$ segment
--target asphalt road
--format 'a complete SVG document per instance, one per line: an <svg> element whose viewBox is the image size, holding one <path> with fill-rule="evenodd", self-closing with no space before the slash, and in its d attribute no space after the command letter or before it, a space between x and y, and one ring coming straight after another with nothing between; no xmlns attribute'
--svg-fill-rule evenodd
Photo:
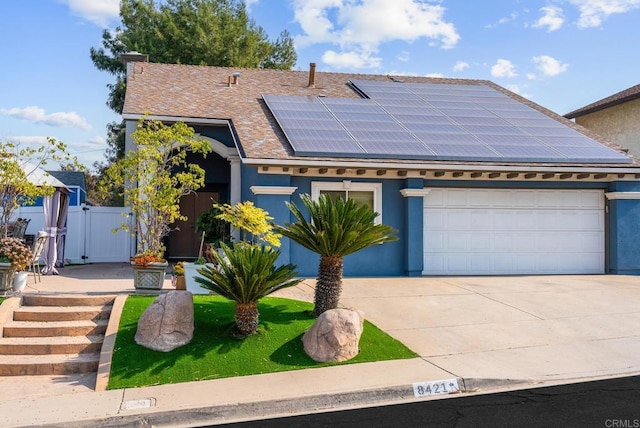
<svg viewBox="0 0 640 428"><path fill-rule="evenodd" d="M234 428L275 427L281 428L350 427L537 427L582 427L619 428L640 428L640 376L622 378L491 394L423 401L416 403L325 413L223 425Z"/></svg>

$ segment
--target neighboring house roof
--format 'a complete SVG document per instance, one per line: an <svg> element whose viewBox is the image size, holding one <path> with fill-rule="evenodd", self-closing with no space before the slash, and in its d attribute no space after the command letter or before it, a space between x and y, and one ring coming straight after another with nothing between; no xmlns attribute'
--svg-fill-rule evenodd
<svg viewBox="0 0 640 428"><path fill-rule="evenodd" d="M237 140L240 155L247 160L265 160L286 162L297 160L324 162L328 160L354 162L353 158L330 157L296 156L282 131L262 98L263 94L355 98L361 98L348 84L351 80L363 79L382 81L402 81L410 83L442 83L456 85L486 85L538 111L619 152L625 152L622 148L604 139L593 132L555 113L489 81L481 80L418 77L316 72L315 84L310 86L310 74L306 71L255 69L148 63L131 63L123 112L124 119L134 119L143 114L188 121L195 119L231 121ZM357 159L359 163L375 162L416 163L413 159ZM476 162L425 160L420 164L478 164ZM639 166L634 159L634 164L623 164L611 165L618 167ZM239 72L238 83L234 85L232 74ZM495 162L501 165L523 165L523 163ZM575 162L566 164L576 166Z"/></svg>
<svg viewBox="0 0 640 428"><path fill-rule="evenodd" d="M73 186L80 187L81 189L86 191L86 185L84 173L80 171L47 171L50 175L54 177L63 183L67 186Z"/></svg>
<svg viewBox="0 0 640 428"><path fill-rule="evenodd" d="M571 112L564 115L565 118L572 119L601 110L620 104L631 101L636 99L640 99L640 84L639 84L602 99L593 103Z"/></svg>
<svg viewBox="0 0 640 428"><path fill-rule="evenodd" d="M61 189L68 190L65 184L60 180L59 180L51 174L37 166L28 162L23 162L20 166L27 175L27 179L32 183L38 185L46 185Z"/></svg>

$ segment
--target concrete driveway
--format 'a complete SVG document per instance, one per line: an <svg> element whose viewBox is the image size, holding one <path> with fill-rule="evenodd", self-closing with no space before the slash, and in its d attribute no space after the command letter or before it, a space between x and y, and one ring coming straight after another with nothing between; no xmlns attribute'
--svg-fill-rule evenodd
<svg viewBox="0 0 640 428"><path fill-rule="evenodd" d="M364 310L366 318L416 352L427 362L460 378L542 381L621 375L640 372L640 277L605 275L570 276L455 277L387 278L345 279L341 303L345 306ZM312 281L305 281L310 294Z"/></svg>

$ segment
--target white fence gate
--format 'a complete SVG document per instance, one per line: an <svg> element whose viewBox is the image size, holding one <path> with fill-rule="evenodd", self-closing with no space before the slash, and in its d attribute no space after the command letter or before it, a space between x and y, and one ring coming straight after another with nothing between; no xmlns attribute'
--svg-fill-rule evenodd
<svg viewBox="0 0 640 428"><path fill-rule="evenodd" d="M130 233L120 230L114 234L113 230L119 228L123 221L127 221L128 208L119 207L69 206L64 258L66 263L77 264L115 262L129 262L131 255L132 238ZM18 210L17 217L27 218L31 219L27 229L26 234L36 235L38 231L44 230L44 216L42 207L22 207Z"/></svg>

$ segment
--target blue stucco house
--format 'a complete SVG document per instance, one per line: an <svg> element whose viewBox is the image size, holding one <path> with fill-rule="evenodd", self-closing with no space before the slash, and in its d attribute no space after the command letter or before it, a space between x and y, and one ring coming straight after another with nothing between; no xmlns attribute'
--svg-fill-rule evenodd
<svg viewBox="0 0 640 428"><path fill-rule="evenodd" d="M345 258L344 272L348 276L485 275L640 273L640 163L622 148L556 114L489 81L316 72L314 63L308 71L244 69L139 62L128 62L128 82L123 114L127 130L126 150L132 150L131 134L142 114L170 123L183 120L210 142L214 152L205 159L192 157L206 169L206 186L180 203L190 220L168 238L168 257L183 258L196 256L199 241L192 228L195 217L210 206L211 199L232 203L249 200L266 209L278 224L293 221L284 202L299 203L299 195L330 193L351 197L372 206L380 215L380 220L396 229L400 240L371 248ZM301 276L316 276L318 256L287 240L283 241L281 261L295 263Z"/></svg>

